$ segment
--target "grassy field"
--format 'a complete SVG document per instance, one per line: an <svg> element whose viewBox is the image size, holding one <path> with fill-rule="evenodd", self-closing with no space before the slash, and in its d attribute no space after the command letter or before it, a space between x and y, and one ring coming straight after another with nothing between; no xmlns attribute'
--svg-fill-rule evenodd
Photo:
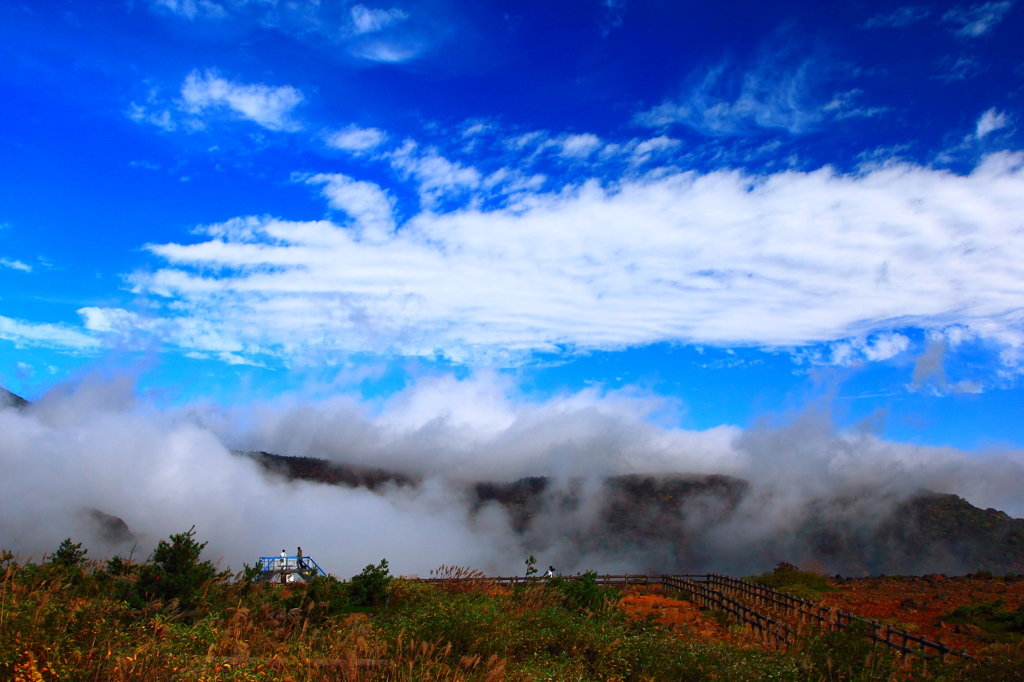
<svg viewBox="0 0 1024 682"><path fill-rule="evenodd" d="M274 586L252 582L253 570L230 576L199 560L201 548L189 532L163 542L148 562L140 565L116 558L101 565L90 561L69 541L45 563L19 562L7 552L0 559L0 680L482 680L607 680L611 681L700 680L1023 680L1019 659L1009 653L996 664L972 668L961 662L903 661L860 636L839 633L809 634L790 652L768 651L720 614L704 612L652 589L622 591L600 587L593 579L539 581L512 588L499 587L483 578L441 585L390 578L385 561L346 582L318 578L309 586Z"/></svg>

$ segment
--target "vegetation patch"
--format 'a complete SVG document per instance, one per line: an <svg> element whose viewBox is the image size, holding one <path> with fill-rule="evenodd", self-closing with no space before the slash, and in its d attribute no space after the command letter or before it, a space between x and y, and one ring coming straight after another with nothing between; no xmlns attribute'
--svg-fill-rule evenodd
<svg viewBox="0 0 1024 682"><path fill-rule="evenodd" d="M102 564L88 560L80 547L68 539L45 563L18 562L8 553L0 554L0 680L250 681L265 680L322 681L326 680L476 682L565 680L623 682L697 681L942 680L954 682L988 674L988 669L961 662L903 661L856 633L809 633L787 652L767 650L739 624L665 595L658 587L620 589L601 586L593 573L550 579L532 579L514 588L498 585L473 571L449 567L439 572L472 579L437 584L391 577L386 561L371 565L345 583L329 576L304 584L273 585L255 581L253 570L231 575L200 559L203 546L192 529L165 539L143 564L118 556ZM1014 680L1016 659L1010 656L998 660L999 679ZM1005 609L994 604L988 611L974 610L967 616L1000 619Z"/></svg>
<svg viewBox="0 0 1024 682"><path fill-rule="evenodd" d="M819 598L822 593L836 591L829 578L815 571L803 570L793 564L786 562L780 562L773 571L747 578L748 581L760 584L781 591L786 592L797 597L813 601Z"/></svg>

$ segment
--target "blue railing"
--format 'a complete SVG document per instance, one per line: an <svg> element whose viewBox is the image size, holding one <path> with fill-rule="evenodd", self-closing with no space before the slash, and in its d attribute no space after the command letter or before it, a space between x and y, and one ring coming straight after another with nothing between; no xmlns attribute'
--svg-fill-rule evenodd
<svg viewBox="0 0 1024 682"><path fill-rule="evenodd" d="M326 574L311 557L304 555L302 557L292 556L260 557L260 563L261 573L264 575L275 572L300 572L315 575L326 576Z"/></svg>

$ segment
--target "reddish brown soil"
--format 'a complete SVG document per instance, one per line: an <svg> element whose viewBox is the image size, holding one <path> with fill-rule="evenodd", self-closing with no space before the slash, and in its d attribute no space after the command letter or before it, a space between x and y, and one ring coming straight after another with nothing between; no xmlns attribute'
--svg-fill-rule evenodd
<svg viewBox="0 0 1024 682"><path fill-rule="evenodd" d="M659 627L690 636L720 640L739 641L733 634L705 611L701 611L694 603L666 598L662 593L659 585L641 588L630 588L619 603L619 608L632 618L642 619L652 617Z"/></svg>
<svg viewBox="0 0 1024 682"><path fill-rule="evenodd" d="M818 601L884 624L889 624L957 649L965 649L973 653L981 653L991 648L981 632L968 632L969 628L958 627L943 621L944 616L958 606L992 601L998 598L1004 599L1007 608L1013 610L1024 602L1024 582L1007 583L1002 580L965 578L945 578L941 576L900 578L868 578L846 581L835 585L839 592L823 594ZM915 603L901 606L909 599Z"/></svg>

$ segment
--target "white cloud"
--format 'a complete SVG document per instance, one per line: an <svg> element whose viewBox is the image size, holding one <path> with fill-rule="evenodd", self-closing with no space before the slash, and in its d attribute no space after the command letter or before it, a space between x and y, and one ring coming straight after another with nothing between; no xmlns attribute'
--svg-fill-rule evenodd
<svg viewBox="0 0 1024 682"><path fill-rule="evenodd" d="M838 120L853 118L869 118L879 116L889 110L885 107L864 107L856 105L856 101L862 93L858 88L849 91L836 93L831 100L822 107L822 111L831 113Z"/></svg>
<svg viewBox="0 0 1024 682"><path fill-rule="evenodd" d="M307 183L316 185L320 184L324 185L322 193L328 200L331 207L345 212L353 218L359 228L361 238L380 242L396 228L392 214L394 203L380 187L372 183L356 180L341 174L319 174L308 178Z"/></svg>
<svg viewBox="0 0 1024 682"><path fill-rule="evenodd" d="M390 154L391 164L394 169L417 181L421 200L426 206L433 207L443 197L450 194L464 192L478 188L482 182L482 176L477 168L464 166L439 155L435 149L421 150L415 142L407 139L401 147Z"/></svg>
<svg viewBox="0 0 1024 682"><path fill-rule="evenodd" d="M43 347L76 350L94 349L100 345L98 340L79 331L70 326L58 324L34 323L0 316L0 339L14 342L19 347Z"/></svg>
<svg viewBox="0 0 1024 682"><path fill-rule="evenodd" d="M508 138L504 142L505 146L511 149L519 151L531 146L535 146L540 145L546 142L548 136L546 132L542 131L534 131Z"/></svg>
<svg viewBox="0 0 1024 682"><path fill-rule="evenodd" d="M169 132L177 129L177 123L172 116L170 111L165 108L154 111L136 103L132 102L125 113L129 118L137 123L148 123Z"/></svg>
<svg viewBox="0 0 1024 682"><path fill-rule="evenodd" d="M330 134L325 141L328 146L354 153L358 153L368 151L377 147L387 139L387 134L377 128L362 128L353 125Z"/></svg>
<svg viewBox="0 0 1024 682"><path fill-rule="evenodd" d="M982 67L980 63L976 58L969 56L960 56L955 61L950 57L943 59L939 65L942 71L935 77L940 80L949 83L973 77L982 72Z"/></svg>
<svg viewBox="0 0 1024 682"><path fill-rule="evenodd" d="M398 7L374 8L361 3L355 5L317 0L225 0L218 2L211 0L148 0L150 8L156 13L194 21L206 20L233 24L233 30L249 30L278 31L296 40L331 49L341 44L356 58L388 63L404 62L413 59L450 33L451 11L436 6L416 24L408 12Z"/></svg>
<svg viewBox="0 0 1024 682"><path fill-rule="evenodd" d="M19 260L14 260L6 258L0 257L0 266L18 270L28 273L32 272L32 267Z"/></svg>
<svg viewBox="0 0 1024 682"><path fill-rule="evenodd" d="M980 139L993 132L1007 126L1009 121L1008 117L1006 113L997 111L994 107L983 113L979 119L976 126L976 137Z"/></svg>
<svg viewBox="0 0 1024 682"><path fill-rule="evenodd" d="M423 46L417 43L395 40L375 40L356 44L350 50L352 55L367 60L385 63L399 63L411 60L420 54Z"/></svg>
<svg viewBox="0 0 1024 682"><path fill-rule="evenodd" d="M890 332L879 334L869 338L858 338L848 339L832 345L826 361L830 364L845 366L859 364L865 361L881 361L890 359L904 352L910 348L911 342L909 338L903 334Z"/></svg>
<svg viewBox="0 0 1024 682"><path fill-rule="evenodd" d="M992 154L967 177L909 164L892 164L855 175L839 175L828 169L751 177L738 172L664 173L603 188L595 181L553 193L523 193L506 209L463 208L442 214L427 210L390 231L390 201L378 187L342 176L317 176L331 202L357 219L351 228L325 221L295 222L269 218L246 218L207 228L210 239L193 245L163 244L149 248L169 266L133 279L136 290L167 298L167 315L189 327L191 336L215 336L236 346L296 356L315 350L433 353L440 350L462 359L499 358L562 344L584 348L612 348L670 340L714 344L799 345L862 337L889 329L915 326L940 329L957 323L985 337L1013 345L1022 343L1024 287L1024 154ZM899 350L902 336L875 337L857 352L877 359ZM428 163L439 163L442 184L459 172L427 155ZM370 240L362 238L360 222L381 226Z"/></svg>
<svg viewBox="0 0 1024 682"><path fill-rule="evenodd" d="M303 101L303 94L294 87L288 86L275 87L262 84L242 84L230 81L219 76L213 71L208 70L202 74L196 69L186 77L181 89L182 102L186 110L196 115L210 109L225 107L245 118L271 130L295 131L301 128L300 124L290 118L291 111Z"/></svg>
<svg viewBox="0 0 1024 682"><path fill-rule="evenodd" d="M560 153L563 158L578 159L582 160L587 158L595 151L600 148L602 143L600 138L593 134L585 133L565 136L560 142L561 149Z"/></svg>
<svg viewBox="0 0 1024 682"><path fill-rule="evenodd" d="M905 27L917 23L930 16L931 12L930 8L919 6L905 6L897 9L893 12L875 15L866 21L864 25L866 28L885 27Z"/></svg>
<svg viewBox="0 0 1024 682"><path fill-rule="evenodd" d="M150 0L150 7L192 20L199 18L222 18L228 15L223 5L207 0Z"/></svg>
<svg viewBox="0 0 1024 682"><path fill-rule="evenodd" d="M353 27L353 31L356 35L376 32L394 24L408 19L409 14L398 8L392 8L387 10L367 8L363 5L359 4L352 7L350 11Z"/></svg>
<svg viewBox="0 0 1024 682"><path fill-rule="evenodd" d="M807 59L793 66L785 65L781 59L765 55L757 66L736 79L730 64L722 63L707 71L680 100L664 102L636 115L634 123L656 129L679 123L707 135L740 135L759 129L782 129L794 134L805 133L815 128L831 111L813 94L814 86L819 77L822 66L814 59Z"/></svg>
<svg viewBox="0 0 1024 682"><path fill-rule="evenodd" d="M651 156L674 150L680 146L682 141L664 136L659 136L639 142L633 150L634 162L642 162L648 160Z"/></svg>
<svg viewBox="0 0 1024 682"><path fill-rule="evenodd" d="M1009 0L999 2L991 2L973 5L969 7L955 7L944 14L942 20L959 26L955 33L962 37L972 38L979 37L987 33L1000 23L1015 3Z"/></svg>

